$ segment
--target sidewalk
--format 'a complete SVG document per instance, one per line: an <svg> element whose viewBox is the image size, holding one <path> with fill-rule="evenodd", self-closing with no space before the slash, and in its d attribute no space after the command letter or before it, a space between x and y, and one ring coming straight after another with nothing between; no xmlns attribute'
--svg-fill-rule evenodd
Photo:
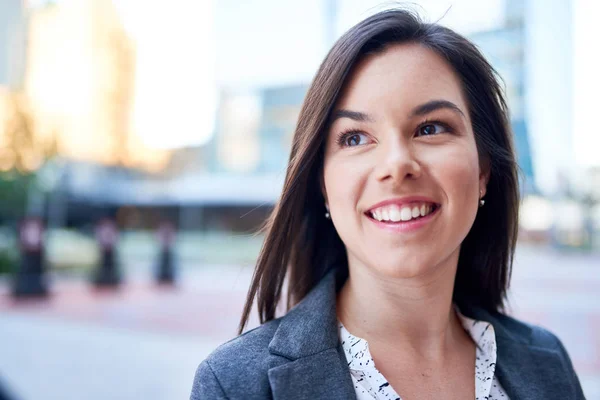
<svg viewBox="0 0 600 400"><path fill-rule="evenodd" d="M0 365L3 381L21 400L54 399L113 399L117 400L144 399L188 399L195 369L201 360L217 345L217 341L176 335L156 334L140 331L136 332L89 324L32 315L3 314L0 318L0 341L2 345Z"/></svg>
<svg viewBox="0 0 600 400"><path fill-rule="evenodd" d="M182 283L174 288L156 286L149 279L150 274L142 274L141 268L134 268L125 285L117 291L94 291L87 282L79 280L55 280L52 285L52 296L46 301L15 302L10 296L6 283L0 287L0 380L21 400L54 399L102 399L127 400L141 398L151 400L185 399L189 397L194 373L198 364L219 344L235 335L248 281L252 271L247 268L224 266L207 266L195 271L184 269L181 277Z"/></svg>
<svg viewBox="0 0 600 400"><path fill-rule="evenodd" d="M550 249L521 246L517 251L509 296L514 316L530 323L542 326L557 335L569 353L588 400L600 400L600 258L598 254L562 253Z"/></svg>
<svg viewBox="0 0 600 400"><path fill-rule="evenodd" d="M252 270L248 267L224 266L205 266L198 268L183 268L175 286L158 286L152 280L152 271L145 271L143 266L132 265L127 272L122 286L114 290L107 289L95 290L88 281L80 279L51 279L51 296L46 300L36 300L16 301L11 297L6 283L0 286L0 314L11 313L32 316L47 316L56 319L98 324L104 326L169 334L174 333L221 340L235 335L239 321L240 309L244 301Z"/></svg>

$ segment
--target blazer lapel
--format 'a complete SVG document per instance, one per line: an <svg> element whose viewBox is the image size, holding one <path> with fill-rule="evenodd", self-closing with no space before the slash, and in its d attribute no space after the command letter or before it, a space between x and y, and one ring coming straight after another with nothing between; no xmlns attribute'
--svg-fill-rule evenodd
<svg viewBox="0 0 600 400"><path fill-rule="evenodd" d="M311 356L301 358L270 369L268 375L274 400L325 399L344 400L355 399L355 394L350 375L345 362L341 360L340 355L336 349L330 349Z"/></svg>
<svg viewBox="0 0 600 400"><path fill-rule="evenodd" d="M323 398L344 400L356 398L349 370L339 341L336 308L336 272L333 268L306 297L283 317L269 345L269 350L272 354L284 357L287 361L268 370L268 375L274 399L286 400Z"/></svg>
<svg viewBox="0 0 600 400"><path fill-rule="evenodd" d="M567 379L560 374L565 370L559 352L531 345L533 330L525 324L515 324L501 314L493 314L481 308L475 307L466 307L460 311L468 316L477 320L490 322L494 328L497 344L496 376L510 399L547 400L572 398L571 390Z"/></svg>
<svg viewBox="0 0 600 400"><path fill-rule="evenodd" d="M571 398L572 394L568 380L561 374L562 368L555 368L562 363L559 353L555 351L534 347L501 337L497 341L497 364L496 371L498 379L510 398L513 399L550 400L554 399L559 400Z"/></svg>

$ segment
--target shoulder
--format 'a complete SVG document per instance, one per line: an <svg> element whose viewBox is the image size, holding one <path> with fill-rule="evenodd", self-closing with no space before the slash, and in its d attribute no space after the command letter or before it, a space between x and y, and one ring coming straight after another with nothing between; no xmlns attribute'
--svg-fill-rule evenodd
<svg viewBox="0 0 600 400"><path fill-rule="evenodd" d="M547 329L537 325L529 323L508 315L499 313L494 313L493 318L495 320L493 324L498 338L502 340L511 340L526 345L547 350L565 352L564 347L559 339L554 333Z"/></svg>
<svg viewBox="0 0 600 400"><path fill-rule="evenodd" d="M552 332L542 327L519 320L503 314L494 314L493 323L498 343L498 351L503 352L502 356L506 359L513 359L514 363L510 365L522 367L528 362L534 362L539 365L543 363L544 376L548 379L551 375L556 377L555 381L564 381L569 385L571 394L568 398L584 399L581 385L569 355L560 339Z"/></svg>
<svg viewBox="0 0 600 400"><path fill-rule="evenodd" d="M460 312L467 317L477 321L485 321L491 323L497 340L510 342L516 345L524 345L546 350L564 351L562 344L555 334L548 330L540 326L529 323L500 311L490 310L470 304L460 306Z"/></svg>
<svg viewBox="0 0 600 400"><path fill-rule="evenodd" d="M221 345L210 354L206 360L215 368L220 370L220 367L232 367L233 362L235 364L234 368L253 367L262 362L270 355L268 347L280 323L281 319L276 319L270 321L239 336Z"/></svg>
<svg viewBox="0 0 600 400"><path fill-rule="evenodd" d="M540 326L528 323L506 315L500 317L506 332L510 332L510 336L505 335L499 339L510 339L515 340L531 348L544 350L557 353L561 362L561 367L569 373L573 373L573 367L572 362L568 353L560 339L551 331Z"/></svg>
<svg viewBox="0 0 600 400"><path fill-rule="evenodd" d="M518 352L530 349L534 351L541 350L554 353L558 356L562 365L556 365L572 371L572 366L570 358L564 346L559 338L552 332L538 325L532 324L498 311L491 311L476 307L465 307L469 317L478 320L490 322L494 328L496 340L500 349Z"/></svg>
<svg viewBox="0 0 600 400"><path fill-rule="evenodd" d="M237 337L221 345L210 354L199 366L196 372L193 385L191 399L216 398L267 398L269 389L267 373L277 360L277 356L273 355L269 352L269 344L280 323L280 318L268 322Z"/></svg>

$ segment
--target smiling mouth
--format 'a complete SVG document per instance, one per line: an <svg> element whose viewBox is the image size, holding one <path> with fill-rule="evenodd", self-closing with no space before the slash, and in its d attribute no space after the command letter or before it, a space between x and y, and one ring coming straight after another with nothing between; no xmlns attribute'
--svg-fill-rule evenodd
<svg viewBox="0 0 600 400"><path fill-rule="evenodd" d="M367 217L376 221L392 224L398 224L422 219L436 212L440 208L440 204L430 203L414 203L400 206L396 205L390 205L370 210L364 213Z"/></svg>

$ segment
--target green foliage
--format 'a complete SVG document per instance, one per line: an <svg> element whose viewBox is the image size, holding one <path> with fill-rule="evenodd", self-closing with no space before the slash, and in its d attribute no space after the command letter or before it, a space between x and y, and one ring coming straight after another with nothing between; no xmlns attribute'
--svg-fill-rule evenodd
<svg viewBox="0 0 600 400"><path fill-rule="evenodd" d="M15 232L9 228L0 226L0 274L14 273L16 271L19 258L18 250Z"/></svg>
<svg viewBox="0 0 600 400"><path fill-rule="evenodd" d="M15 251L8 249L0 249L0 274L11 274L16 272L18 260L18 256Z"/></svg>
<svg viewBox="0 0 600 400"><path fill-rule="evenodd" d="M0 221L14 221L24 217L27 201L28 188L33 182L35 176L32 174L24 174L14 171L0 173Z"/></svg>

